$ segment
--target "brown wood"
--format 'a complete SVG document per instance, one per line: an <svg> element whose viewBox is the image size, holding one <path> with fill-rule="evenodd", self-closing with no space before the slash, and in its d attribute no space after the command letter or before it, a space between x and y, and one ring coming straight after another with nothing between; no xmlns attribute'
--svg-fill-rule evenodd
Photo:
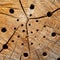
<svg viewBox="0 0 60 60"><path fill-rule="evenodd" d="M58 60L58 59L60 60L60 0L0 0L0 60ZM49 12L53 13L52 14L52 16L48 17L47 14ZM5 44L8 46L6 48L6 45L3 49L4 43ZM32 3L33 6L34 4L34 7L30 8ZM24 53L29 53L28 54L28 55L26 54L24 57ZM49 13L48 15L50 15Z"/></svg>

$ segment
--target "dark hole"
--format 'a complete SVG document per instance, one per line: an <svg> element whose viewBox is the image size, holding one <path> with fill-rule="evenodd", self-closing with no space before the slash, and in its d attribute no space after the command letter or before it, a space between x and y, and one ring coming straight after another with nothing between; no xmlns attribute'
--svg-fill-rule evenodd
<svg viewBox="0 0 60 60"><path fill-rule="evenodd" d="M35 21L38 22L38 20Z"/></svg>
<svg viewBox="0 0 60 60"><path fill-rule="evenodd" d="M8 48L7 44L4 44L3 47L3 49L8 49Z"/></svg>
<svg viewBox="0 0 60 60"><path fill-rule="evenodd" d="M19 19L16 20L19 21Z"/></svg>
<svg viewBox="0 0 60 60"><path fill-rule="evenodd" d="M49 17L53 16L52 15L52 12L48 12L47 15Z"/></svg>
<svg viewBox="0 0 60 60"><path fill-rule="evenodd" d="M57 58L57 60L60 60L60 58Z"/></svg>
<svg viewBox="0 0 60 60"><path fill-rule="evenodd" d="M34 9L34 4L31 4L30 7L30 9Z"/></svg>
<svg viewBox="0 0 60 60"><path fill-rule="evenodd" d="M16 36L19 38L20 38L20 35Z"/></svg>
<svg viewBox="0 0 60 60"><path fill-rule="evenodd" d="M16 27L13 29L16 30Z"/></svg>
<svg viewBox="0 0 60 60"><path fill-rule="evenodd" d="M6 32L7 30L5 27L1 29L2 32Z"/></svg>
<svg viewBox="0 0 60 60"><path fill-rule="evenodd" d="M28 57L28 53L24 53L24 57Z"/></svg>
<svg viewBox="0 0 60 60"><path fill-rule="evenodd" d="M48 54L45 52L43 52L43 56L46 56Z"/></svg>
<svg viewBox="0 0 60 60"><path fill-rule="evenodd" d="M25 30L22 30L22 32L25 32Z"/></svg>
<svg viewBox="0 0 60 60"><path fill-rule="evenodd" d="M14 40L11 41L14 42Z"/></svg>
<svg viewBox="0 0 60 60"><path fill-rule="evenodd" d="M33 42L31 42L31 45L33 45Z"/></svg>
<svg viewBox="0 0 60 60"><path fill-rule="evenodd" d="M24 45L24 43L23 43L20 45Z"/></svg>
<svg viewBox="0 0 60 60"><path fill-rule="evenodd" d="M55 35L56 37L56 33L54 32L50 35L54 37Z"/></svg>
<svg viewBox="0 0 60 60"><path fill-rule="evenodd" d="M31 24L28 25L31 26Z"/></svg>
<svg viewBox="0 0 60 60"><path fill-rule="evenodd" d="M31 33L33 33L32 30Z"/></svg>
<svg viewBox="0 0 60 60"><path fill-rule="evenodd" d="M40 29L36 29L37 33L39 30Z"/></svg>
<svg viewBox="0 0 60 60"><path fill-rule="evenodd" d="M46 27L46 25L43 26Z"/></svg>
<svg viewBox="0 0 60 60"><path fill-rule="evenodd" d="M14 9L11 8L9 11L12 15L14 13Z"/></svg>
<svg viewBox="0 0 60 60"><path fill-rule="evenodd" d="M46 36L43 36L44 39Z"/></svg>
<svg viewBox="0 0 60 60"><path fill-rule="evenodd" d="M24 26L22 23L21 26Z"/></svg>
<svg viewBox="0 0 60 60"><path fill-rule="evenodd" d="M29 15L32 16L32 14Z"/></svg>

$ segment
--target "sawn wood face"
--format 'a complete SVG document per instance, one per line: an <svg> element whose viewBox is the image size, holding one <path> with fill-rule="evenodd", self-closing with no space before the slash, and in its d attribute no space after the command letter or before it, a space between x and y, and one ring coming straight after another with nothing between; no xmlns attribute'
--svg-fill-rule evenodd
<svg viewBox="0 0 60 60"><path fill-rule="evenodd" d="M60 0L0 0L0 60L60 60Z"/></svg>

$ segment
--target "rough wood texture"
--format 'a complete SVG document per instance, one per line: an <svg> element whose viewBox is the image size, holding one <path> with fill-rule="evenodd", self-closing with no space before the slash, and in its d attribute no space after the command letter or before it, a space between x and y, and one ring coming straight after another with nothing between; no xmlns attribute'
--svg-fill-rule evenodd
<svg viewBox="0 0 60 60"><path fill-rule="evenodd" d="M60 60L60 0L0 0L0 60Z"/></svg>

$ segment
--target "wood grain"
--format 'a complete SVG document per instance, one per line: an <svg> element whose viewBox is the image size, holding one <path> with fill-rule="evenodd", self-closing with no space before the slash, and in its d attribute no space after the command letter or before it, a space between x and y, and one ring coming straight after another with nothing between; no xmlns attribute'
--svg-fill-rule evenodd
<svg viewBox="0 0 60 60"><path fill-rule="evenodd" d="M60 0L0 0L0 60L60 60ZM52 12L55 11L49 18L47 14L49 12ZM3 45L5 44L9 47L7 49L6 46L4 50ZM32 8L31 7L30 9L31 5L33 5ZM3 29L4 27L6 30L6 31ZM14 34L12 37L13 32ZM7 42L9 43L6 44L6 42ZM12 9L12 11L9 10ZM19 29L18 27L19 25ZM14 32L15 30L15 34ZM1 50L2 48L2 52ZM25 56L24 54L25 52ZM57 9L59 10L56 10ZM14 13L11 13L12 12Z"/></svg>

